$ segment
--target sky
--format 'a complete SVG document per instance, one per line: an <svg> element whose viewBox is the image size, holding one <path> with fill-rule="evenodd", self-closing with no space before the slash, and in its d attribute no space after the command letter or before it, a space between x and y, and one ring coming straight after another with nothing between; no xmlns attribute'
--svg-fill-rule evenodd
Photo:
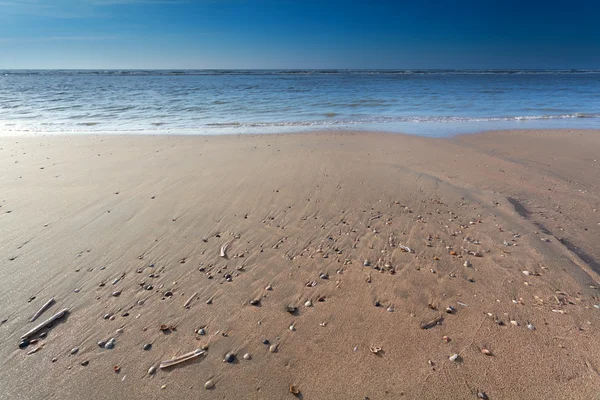
<svg viewBox="0 0 600 400"><path fill-rule="evenodd" d="M7 0L0 0L0 69L294 69L406 69L471 68L600 69L600 0L543 1L525 0L415 0L411 1L353 0Z"/></svg>

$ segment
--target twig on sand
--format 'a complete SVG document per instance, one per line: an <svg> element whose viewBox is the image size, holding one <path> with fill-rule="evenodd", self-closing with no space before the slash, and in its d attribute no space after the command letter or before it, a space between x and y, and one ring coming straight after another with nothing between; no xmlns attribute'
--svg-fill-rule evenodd
<svg viewBox="0 0 600 400"><path fill-rule="evenodd" d="M66 308L55 314L47 320L38 325L23 335L22 334L21 339L26 339L34 335L55 321L65 316L65 315L70 311Z"/></svg>
<svg viewBox="0 0 600 400"><path fill-rule="evenodd" d="M205 350L197 349L193 351L176 357L175 357L170 360L162 361L159 367L162 369L171 367L184 362L195 358L206 353Z"/></svg>
<svg viewBox="0 0 600 400"><path fill-rule="evenodd" d="M196 292L185 302L184 307L185 308L189 308L191 303L193 300L198 294L198 292Z"/></svg>
<svg viewBox="0 0 600 400"><path fill-rule="evenodd" d="M34 321L54 303L54 298L52 298L46 302L33 316L30 320L30 322L33 322Z"/></svg>
<svg viewBox="0 0 600 400"><path fill-rule="evenodd" d="M420 325L421 329L428 329L432 328L441 322L442 322L443 318L441 315L430 321L425 322Z"/></svg>

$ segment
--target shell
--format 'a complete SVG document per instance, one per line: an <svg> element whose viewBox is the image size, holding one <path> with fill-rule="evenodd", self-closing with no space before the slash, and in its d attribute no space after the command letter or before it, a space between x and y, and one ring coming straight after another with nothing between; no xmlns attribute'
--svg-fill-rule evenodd
<svg viewBox="0 0 600 400"><path fill-rule="evenodd" d="M159 328L160 330L164 332L169 330L169 326L165 324L161 324Z"/></svg>
<svg viewBox="0 0 600 400"><path fill-rule="evenodd" d="M481 353L488 356L492 356L493 355L491 351L490 350L486 348L482 348L481 351Z"/></svg>
<svg viewBox="0 0 600 400"><path fill-rule="evenodd" d="M296 395L300 394L300 390L296 387L297 386L291 385L289 389L290 393L294 394L292 395Z"/></svg>
<svg viewBox="0 0 600 400"><path fill-rule="evenodd" d="M371 345L370 350L373 354L379 354L382 350L382 348L377 346L372 346Z"/></svg>
<svg viewBox="0 0 600 400"><path fill-rule="evenodd" d="M460 356L457 354L453 354L453 355L449 357L450 362L451 361L456 362L460 359Z"/></svg>
<svg viewBox="0 0 600 400"><path fill-rule="evenodd" d="M113 368L114 372L118 373L120 370L120 366L116 365L114 365Z"/></svg>
<svg viewBox="0 0 600 400"><path fill-rule="evenodd" d="M215 383L211 380L209 380L204 384L204 388L208 390L213 389L215 387Z"/></svg>

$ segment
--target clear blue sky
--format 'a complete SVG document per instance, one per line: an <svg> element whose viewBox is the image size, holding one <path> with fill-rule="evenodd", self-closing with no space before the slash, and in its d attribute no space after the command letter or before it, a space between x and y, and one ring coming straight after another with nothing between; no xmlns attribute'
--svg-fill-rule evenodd
<svg viewBox="0 0 600 400"><path fill-rule="evenodd" d="M412 1L350 0L187 0L0 0L0 69L91 68L421 68L600 68L600 0L567 1L497 0L416 0Z"/></svg>

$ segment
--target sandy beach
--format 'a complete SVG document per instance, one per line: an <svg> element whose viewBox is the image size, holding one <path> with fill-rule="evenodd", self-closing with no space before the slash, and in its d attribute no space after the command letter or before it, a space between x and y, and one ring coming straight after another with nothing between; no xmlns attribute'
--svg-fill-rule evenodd
<svg viewBox="0 0 600 400"><path fill-rule="evenodd" d="M600 399L600 130L533 130L491 132L440 139L394 134L337 131L278 135L207 136L49 136L0 138L0 399L294 399ZM63 309L69 309L64 317L21 342L22 335ZM167 368L158 364L198 349L195 358ZM31 318L53 297L54 302L32 323Z"/></svg>

